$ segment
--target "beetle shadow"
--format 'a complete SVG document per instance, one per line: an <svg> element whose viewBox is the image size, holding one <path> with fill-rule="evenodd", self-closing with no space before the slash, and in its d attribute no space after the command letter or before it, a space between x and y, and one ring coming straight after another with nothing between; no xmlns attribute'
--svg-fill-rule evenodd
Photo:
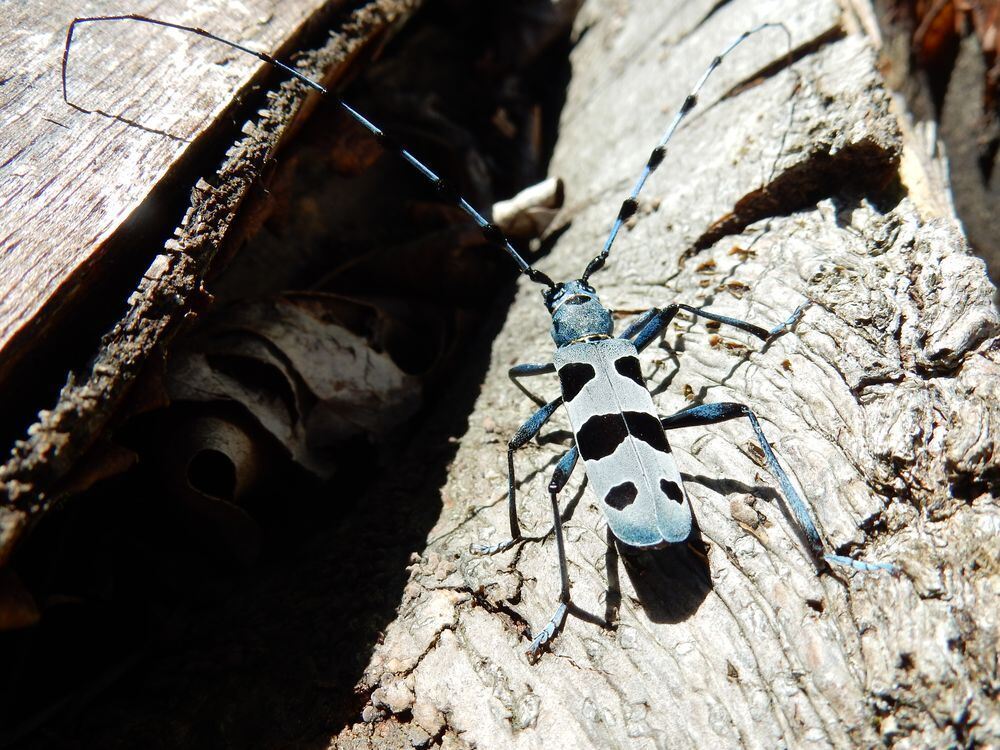
<svg viewBox="0 0 1000 750"><path fill-rule="evenodd" d="M770 502L777 501L779 506L783 506L782 497L780 493L772 487L764 484L756 484L752 485L733 479L702 475L693 475L682 473L682 478L685 483L696 483L724 497L736 494L746 494Z"/></svg>
<svg viewBox="0 0 1000 750"><path fill-rule="evenodd" d="M577 619L610 631L617 630L622 598L620 570L623 563L640 606L653 623L679 623L695 613L713 586L709 573L707 551L696 522L690 537L684 544L673 544L653 550L645 550L623 544L608 528L604 563L607 586L604 595L604 615L584 609L572 600L567 605L568 613Z"/></svg>
<svg viewBox="0 0 1000 750"><path fill-rule="evenodd" d="M620 557L640 605L651 621L658 624L682 622L693 615L712 589L712 585L706 545L702 538L697 519L693 517L692 533L684 543L671 544L655 549L640 549L631 547L612 537L609 541L609 577L608 610L611 614L611 604L619 605L621 598L620 586L614 595L611 589L612 580L618 584L617 565L612 576L611 556Z"/></svg>
<svg viewBox="0 0 1000 750"><path fill-rule="evenodd" d="M695 613L712 589L711 572L707 554L708 546L702 536L696 513L692 508L692 533L684 543L670 544L654 549L641 549L627 546L608 532L608 553L606 559L608 582L605 617L607 623L616 622L622 596L619 583L618 563L620 559L631 582L638 602L653 623L675 623L683 621ZM736 480L698 475L681 474L685 483L697 483L725 497L736 494L746 494L769 501L778 500L783 513L787 514L779 492L766 485L749 485Z"/></svg>
<svg viewBox="0 0 1000 750"><path fill-rule="evenodd" d="M698 475L682 475L685 481L696 482L720 494L725 495L736 493L748 494L754 497L776 505L791 533L808 553L811 549L811 544L802 526L788 505L787 500L783 494L772 487L765 485L748 485L736 480ZM818 559L817 563L822 566L824 561ZM833 576L839 580L839 576Z"/></svg>
<svg viewBox="0 0 1000 750"><path fill-rule="evenodd" d="M608 527L605 560L607 587L605 593L605 608L603 616L584 609L571 600L567 605L567 610L573 617L597 626L609 631L617 630L618 616L622 597L620 585L619 570L619 561L620 557L615 538Z"/></svg>

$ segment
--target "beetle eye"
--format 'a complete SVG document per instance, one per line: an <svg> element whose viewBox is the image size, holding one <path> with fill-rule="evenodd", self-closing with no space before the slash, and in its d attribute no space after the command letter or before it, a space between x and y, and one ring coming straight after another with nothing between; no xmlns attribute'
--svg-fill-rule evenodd
<svg viewBox="0 0 1000 750"><path fill-rule="evenodd" d="M542 290L542 295L547 305L551 306L556 298L562 294L565 284L563 283L559 283L548 289Z"/></svg>

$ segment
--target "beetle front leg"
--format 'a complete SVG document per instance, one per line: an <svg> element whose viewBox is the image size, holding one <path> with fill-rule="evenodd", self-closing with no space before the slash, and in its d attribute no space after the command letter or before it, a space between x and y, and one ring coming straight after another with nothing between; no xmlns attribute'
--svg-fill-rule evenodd
<svg viewBox="0 0 1000 750"><path fill-rule="evenodd" d="M713 313L684 304L673 304L663 308L655 308L643 314L627 328L620 338L631 338L639 352L662 334L679 310L684 310L696 316L728 325L751 334L766 342L788 330L798 321L808 301L797 307L784 322L768 330L745 321Z"/></svg>

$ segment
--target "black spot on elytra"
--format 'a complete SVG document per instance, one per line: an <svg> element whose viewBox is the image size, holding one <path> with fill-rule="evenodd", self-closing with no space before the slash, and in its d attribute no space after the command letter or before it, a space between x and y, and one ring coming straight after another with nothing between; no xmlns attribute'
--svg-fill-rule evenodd
<svg viewBox="0 0 1000 750"><path fill-rule="evenodd" d="M612 454L625 439L629 433L625 421L620 413L593 415L581 426L576 435L576 441L581 456L585 461L598 460Z"/></svg>
<svg viewBox="0 0 1000 750"><path fill-rule="evenodd" d="M615 361L615 369L621 375L633 381L639 385L645 387L645 384L641 372L639 361L637 357L630 355L626 355L619 358Z"/></svg>
<svg viewBox="0 0 1000 750"><path fill-rule="evenodd" d="M568 363L558 370L558 375L560 380L564 402L569 403L576 397L586 384L594 378L596 373L592 365L584 363Z"/></svg>
<svg viewBox="0 0 1000 750"><path fill-rule="evenodd" d="M635 485L631 481L627 481L612 488L607 494L604 499L605 503L615 509L620 511L632 504L637 497L638 491Z"/></svg>
<svg viewBox="0 0 1000 750"><path fill-rule="evenodd" d="M684 497L681 489L676 482L664 479L660 479L660 485L661 489L668 498L679 504L683 504Z"/></svg>
<svg viewBox="0 0 1000 750"><path fill-rule="evenodd" d="M670 453L670 447L659 419L653 415L645 412L627 411L623 415L629 433L658 451L665 453Z"/></svg>

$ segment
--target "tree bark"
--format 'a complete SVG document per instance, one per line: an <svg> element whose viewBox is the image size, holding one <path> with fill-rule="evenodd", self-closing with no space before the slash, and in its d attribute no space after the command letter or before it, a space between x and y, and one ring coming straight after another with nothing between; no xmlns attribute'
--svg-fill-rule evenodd
<svg viewBox="0 0 1000 750"><path fill-rule="evenodd" d="M901 574L818 573L745 421L669 433L700 529L692 546L621 557L607 543L605 522L580 468L561 496L574 603L608 626L572 616L536 664L523 651L555 609L559 586L546 487L555 462L567 447L564 415L516 456L521 521L532 541L490 559L470 555L469 544L507 536L505 443L535 408L505 377L511 364L551 359L548 323L535 286L525 282L494 347L491 368L441 494L442 512L412 564L396 617L385 628L358 685L361 713L330 740L336 747L704 747L987 746L1000 743L996 666L998 538L996 436L1000 427L996 293L965 243L905 129L902 135L869 45L855 30L871 25L860 0L847 12L835 3L593 0L578 17L571 81L550 173L565 180L568 199L558 239L538 268L561 280L576 278L594 255L655 142L709 60L742 32L766 21L784 21L792 36L790 52L780 30L763 31L742 44L715 73L642 195L639 214L620 235L607 267L592 279L619 325L648 308L680 301L771 328L808 301L795 328L766 346L732 329L681 319L642 358L644 372L663 415L696 403L736 401L749 405L811 508L829 551L899 565ZM345 528L310 545L310 554L262 583L216 622L212 656L178 669L167 653L150 691L134 691L101 713L97 727L125 747L155 724L130 709L160 710L159 742L190 736L187 721L211 726L196 738L236 737L265 744L281 730L340 721L316 675L344 675L368 656L355 636L394 605L401 562L378 544L422 525L411 516L378 517L375 510L405 512L412 493L405 468L387 493L404 499L360 508ZM155 259L83 380L72 381L0 472L7 501L0 507L0 565L29 520L96 477L87 452L98 445L139 374L201 300L208 263L256 218L245 197L297 113L301 94L284 91L231 157L212 190L201 184L181 234ZM362 17L315 60L315 71L336 69L413 2L379 0L380 13ZM527 385L550 399L559 392L553 377ZM242 681L255 668L268 673L247 697ZM290 658L273 641L294 639L306 644Z"/></svg>
<svg viewBox="0 0 1000 750"><path fill-rule="evenodd" d="M43 52L12 45L5 50L10 65L23 64L22 78L43 78L47 85L19 88L5 113L8 129L16 132L8 167L23 166L23 179L0 182L6 252L0 261L0 283L6 286L0 314L0 381L13 397L3 407L25 402L38 416L0 471L0 567L6 562L27 528L60 500L122 470L122 460L105 442L134 384L188 317L197 315L209 302L202 283L211 266L216 272L262 218L261 199L251 193L304 110L308 88L288 81L243 128L243 137L232 131L243 91L269 69L251 56L235 54L219 66L219 45L177 48L199 38L129 21L127 34L115 23L78 28L77 37L93 34L74 46L69 80L71 102L94 112L76 111L58 100L58 63L68 25L79 7L32 9L7 20L16 28L33 29L36 34L19 36L18 45L44 39ZM169 14L149 4L129 10L210 28L216 33L278 54L311 23L325 27L339 8L300 2L256 5L255 34L236 27L238 18L207 6ZM381 42L395 23L419 5L412 0L376 0L340 17L326 44L302 61L304 73L331 83L345 76L361 50ZM145 271L110 291L128 298L125 311L112 327L85 338L87 302L110 292L102 280L121 271L93 274L97 266L120 267L124 252ZM213 151L205 143L220 145L226 157L211 182L199 179L190 191L190 208L166 245L150 237L169 236L178 216L161 216L164 185L193 183ZM34 402L30 382L53 377L67 382L56 401ZM73 363L45 351L71 347L91 362L82 372L65 374ZM58 107L56 121L35 116L37 110ZM121 12L104 6L89 8L92 14ZM55 159L48 172L38 163ZM179 71L168 61L184 61Z"/></svg>
<svg viewBox="0 0 1000 750"><path fill-rule="evenodd" d="M996 668L998 537L996 439L1000 427L997 313L982 261L971 256L954 220L931 217L908 196L912 147L900 134L869 43L854 32L858 21L834 2L622 3L588 2L578 19L572 78L550 173L566 180L565 230L539 268L558 280L575 279L597 250L649 151L708 61L740 33L764 21L782 21L792 33L791 54L780 31L763 31L746 42L717 70L642 196L640 214L619 237L607 267L592 279L620 323L648 308L680 301L771 328L802 302L810 302L795 329L766 346L728 327L710 331L701 321L679 320L641 361L663 415L696 403L736 401L750 406L809 505L830 551L898 565L902 573L817 572L745 421L669 433L707 551L706 562L686 550L664 550L618 562L607 546L604 517L584 484L582 465L561 496L574 604L615 624L608 628L573 617L534 665L523 651L557 605L559 582L546 486L566 443L544 439L517 452L519 511L528 543L488 559L469 554L470 543L507 538L505 443L534 408L505 377L514 363L550 361L548 322L536 286L525 281L493 350L493 362L442 493L443 511L411 573L397 616L376 648L358 690L368 699L361 720L333 741L337 747L382 747L434 741L444 747L863 747L989 746L1000 741ZM552 377L528 385L548 399L559 392Z"/></svg>

